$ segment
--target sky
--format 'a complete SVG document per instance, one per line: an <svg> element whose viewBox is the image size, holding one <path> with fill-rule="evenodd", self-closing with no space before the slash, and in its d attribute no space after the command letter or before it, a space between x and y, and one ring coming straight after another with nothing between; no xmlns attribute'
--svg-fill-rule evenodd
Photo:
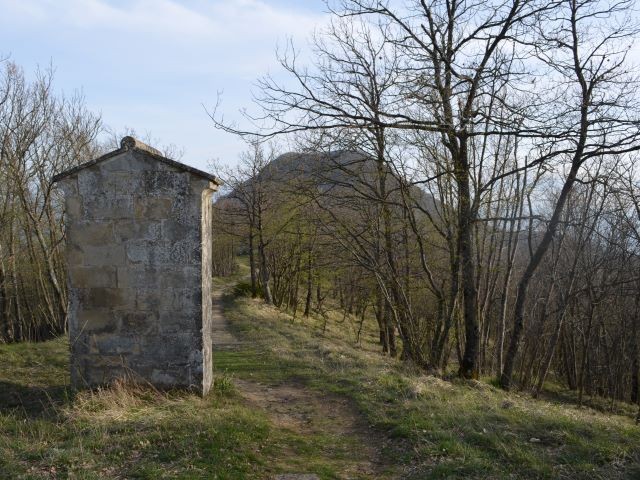
<svg viewBox="0 0 640 480"><path fill-rule="evenodd" d="M296 47L303 49L312 32L327 19L324 3L319 0L0 0L0 56L8 57L30 75L38 68L55 67L55 87L66 95L81 90L90 109L101 114L104 123L117 133L133 128L141 138L149 136L162 146L173 144L185 153L180 161L205 170L213 158L224 164L233 164L245 146L240 139L215 129L205 110L214 108L218 92L222 92L220 108L226 118L239 118L239 109L251 106L251 94L255 80L266 73L279 74L275 50L290 38Z"/></svg>
<svg viewBox="0 0 640 480"><path fill-rule="evenodd" d="M212 110L221 91L220 110L228 120L242 120L239 111L243 108L251 109L252 92L256 79L268 73L279 79L276 49L291 39L304 61L307 42L315 28L321 28L328 20L323 0L0 0L0 58L7 56L31 76L38 68L55 67L55 88L69 95L80 89L90 109L101 114L104 124L118 135L132 128L143 140L150 136L158 148L173 144L182 153L181 161L201 169L208 169L211 159L223 164L234 164L246 146L239 138L215 129L205 109ZM640 49L637 45L631 56L639 64Z"/></svg>

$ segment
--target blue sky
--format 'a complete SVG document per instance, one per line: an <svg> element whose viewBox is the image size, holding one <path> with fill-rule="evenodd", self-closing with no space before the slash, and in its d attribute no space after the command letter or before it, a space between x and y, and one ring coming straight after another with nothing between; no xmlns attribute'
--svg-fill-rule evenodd
<svg viewBox="0 0 640 480"><path fill-rule="evenodd" d="M29 74L52 63L56 72L56 87L68 94L81 89L91 109L101 113L105 124L118 133L133 128L142 138L149 134L162 146L172 144L185 151L181 161L205 169L212 158L226 164L233 164L244 147L243 142L231 135L215 130L203 107L213 107L219 91L223 91L222 108L226 118L239 118L238 109L251 106L251 90L256 78L266 73L277 75L279 71L275 56L276 46L291 38L304 57L306 42L314 30L327 21L324 2L320 0L0 0L0 56L8 56ZM638 63L640 52L636 45L631 57Z"/></svg>
<svg viewBox="0 0 640 480"><path fill-rule="evenodd" d="M268 72L277 73L275 47L291 37L296 45L303 48L309 36L326 18L322 0L0 0L0 53L23 67L27 75L53 62L57 89L69 94L76 90L82 90L91 109L101 113L105 124L119 133L128 127L143 135L148 133L162 144L174 144L184 150L183 162L205 169L209 160L215 158L224 163L234 163L244 144L231 135L215 130L203 107L214 105L217 91L223 91L222 106L226 116L237 116L238 109L250 105L252 85L256 78Z"/></svg>

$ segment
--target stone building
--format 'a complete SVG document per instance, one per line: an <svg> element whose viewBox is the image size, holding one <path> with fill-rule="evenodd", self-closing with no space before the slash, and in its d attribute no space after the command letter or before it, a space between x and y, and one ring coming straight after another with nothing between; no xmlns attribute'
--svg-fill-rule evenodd
<svg viewBox="0 0 640 480"><path fill-rule="evenodd" d="M161 388L186 387L204 394L209 390L212 379L211 341L212 315L211 282L211 196L220 183L217 177L164 157L158 151L130 137L124 137L120 148L101 157L63 172L54 178L65 194L66 220L66 258L68 270L69 302L68 320L71 350L71 380L75 387L89 387L104 384L116 378L125 377L148 382Z"/></svg>

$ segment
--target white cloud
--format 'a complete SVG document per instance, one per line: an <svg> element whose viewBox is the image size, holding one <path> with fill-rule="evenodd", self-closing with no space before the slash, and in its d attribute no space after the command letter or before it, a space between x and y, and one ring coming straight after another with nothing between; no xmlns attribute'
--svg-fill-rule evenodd
<svg viewBox="0 0 640 480"><path fill-rule="evenodd" d="M18 29L23 34L32 30L36 37L46 37L45 43L61 41L64 36L71 49L88 56L97 54L102 57L120 56L120 67L140 65L162 73L175 69L196 74L205 74L219 71L222 63L225 72L235 72L244 77L254 77L274 64L274 51L277 43L293 37L297 46L302 45L315 29L325 21L325 16L320 13L273 6L264 0L194 0L186 4L175 0L0 0L0 9L5 15L0 16L0 49L2 45L3 29ZM106 64L110 63L108 58L104 58Z"/></svg>
<svg viewBox="0 0 640 480"><path fill-rule="evenodd" d="M224 159L236 157L239 142L213 128L201 105L212 106L218 91L224 91L223 107L229 118L242 107L250 106L252 82L269 71L277 72L275 46L292 37L297 47L302 47L315 28L326 22L321 0L305 0L306 11L292 3L293 7L275 6L271 0L0 0L0 55L8 54L28 71L52 61L56 68L56 86L68 92L82 88L92 109L103 112L105 122L118 132L128 125L141 132L149 131L164 142L184 146L188 152L185 160L202 167L208 151Z"/></svg>
<svg viewBox="0 0 640 480"><path fill-rule="evenodd" d="M169 0L138 0L130 2L127 6L117 7L101 0L71 0L67 3L62 21L66 19L71 26L91 30L96 29L104 29L124 31L135 31L149 33L155 32L164 34L199 35L205 35L211 27L209 18Z"/></svg>
<svg viewBox="0 0 640 480"><path fill-rule="evenodd" d="M322 21L322 16L282 9L278 9L262 1L256 0L232 0L224 2L217 2L211 9L213 18L223 20L218 22L219 31L229 34L240 40L244 37L256 37L274 33L292 36L306 36Z"/></svg>
<svg viewBox="0 0 640 480"><path fill-rule="evenodd" d="M118 4L105 0L0 0L0 7L6 19L13 23L17 21L23 24L48 24L50 28L73 28L94 32L103 30L171 36L177 35L195 38L225 39L231 35L237 41L280 33L295 36L310 33L321 19L321 15L275 7L261 0L225 0L193 2L190 8L174 0L132 0Z"/></svg>

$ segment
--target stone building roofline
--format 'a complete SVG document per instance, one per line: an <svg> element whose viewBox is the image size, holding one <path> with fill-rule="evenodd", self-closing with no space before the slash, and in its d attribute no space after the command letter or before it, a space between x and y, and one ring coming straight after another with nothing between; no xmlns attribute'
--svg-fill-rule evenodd
<svg viewBox="0 0 640 480"><path fill-rule="evenodd" d="M162 155L160 151L130 136L124 136L120 143L120 148L92 160L76 166L55 175L51 180L55 183L84 169L98 164L113 157L128 151L136 150L143 153L154 159L169 165L178 169L209 180L219 186L222 185L222 181L214 175L195 168L180 162L168 158Z"/></svg>

